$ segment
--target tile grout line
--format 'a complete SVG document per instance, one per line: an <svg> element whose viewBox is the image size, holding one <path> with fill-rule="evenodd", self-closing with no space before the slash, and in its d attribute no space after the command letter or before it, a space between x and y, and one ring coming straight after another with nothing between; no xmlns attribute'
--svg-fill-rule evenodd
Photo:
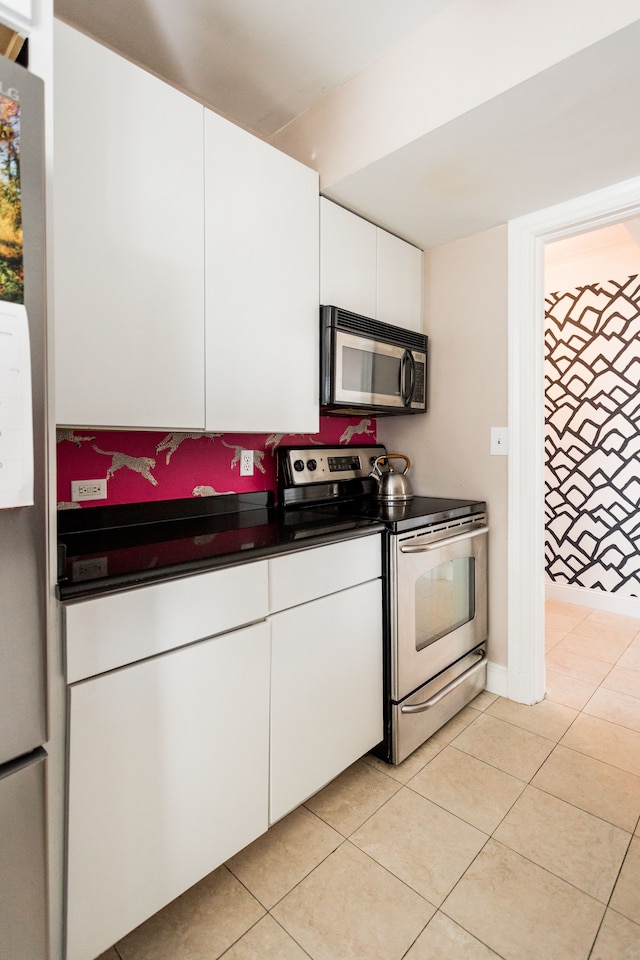
<svg viewBox="0 0 640 960"><path fill-rule="evenodd" d="M277 906L294 890L305 880L323 863L347 842L348 838L344 837L341 833L334 828L330 828L341 837L341 841L334 849L330 851L324 856L309 870L285 893L270 907L262 903L256 895L228 866L226 867L232 875L247 891L259 904L268 914ZM307 810L321 822L330 827L332 826L312 812L314 811ZM227 866L225 864L220 866Z"/></svg>
<svg viewBox="0 0 640 960"><path fill-rule="evenodd" d="M241 934L220 954L216 958L212 958L212 960L221 960L241 940L263 920L265 916L269 916L267 911L265 914L253 923Z"/></svg>
<svg viewBox="0 0 640 960"><path fill-rule="evenodd" d="M570 887L599 905L603 910L593 941L584 960L592 956L606 917L609 910L626 919L635 925L640 927L635 921L611 907L611 902L635 837L640 821L640 815L636 820L635 828L630 831L615 824L603 817L582 808L575 803L559 797L545 789L534 785L533 781L538 775L547 762L561 746L566 750L570 750L573 754L585 757L596 763L601 763L610 769L640 779L637 774L623 768L607 762L573 747L566 745L563 741L580 716L586 716L620 729L640 733L617 722L585 713L585 709L595 695L618 664L610 664L610 669L591 695L582 708L576 708L566 704L557 704L575 712L575 715L559 738L555 739L522 726L518 723L486 712L501 698L497 697L481 709L477 709L477 716L472 719L464 729L458 731L452 739L446 742L438 742L439 748L438 752L425 761L421 767L413 772L407 781L399 780L389 774L381 766L370 764L373 769L384 774L396 787L392 795L387 798L346 836L339 830L317 813L306 806L306 802L300 805L320 823L330 828L339 838L338 844L309 869L271 908L267 908L240 878L236 876L226 864L221 864L261 908L265 911L260 918L253 923L231 944L218 956L218 960L225 957L237 944L267 916L271 918L278 926L299 948L305 956L313 960L313 955L303 948L292 934L273 915L272 911L307 879L324 863L347 843L378 867L382 868L385 873L404 886L435 911L401 957L406 957L418 940L424 933L438 914L456 924L463 930L467 929L459 921L448 915L444 908L446 903L473 865L484 851L491 840L504 849L510 851L523 860ZM472 828L485 837L483 844L443 899L440 906L436 906L426 897L405 880L395 874L394 870L389 868L375 859L376 858L357 845L352 838L373 818L383 810L389 802L395 799L401 792L404 787L408 788L413 795L427 801ZM550 869L544 866L500 840L496 839L495 835L520 799L526 790L528 786L560 801L577 810L594 817L603 823L623 831L629 836L625 852L622 858L610 891L606 903L577 886L571 881L559 876ZM445 806L418 792L411 784L420 774L424 773L437 757L441 755L447 747L467 756L522 783L522 789L501 817L500 821L494 826L490 833L470 822L458 814L450 810ZM456 741L478 721L483 714L521 731L528 733L547 741L552 745L549 753L536 768L528 780L515 775L488 761L467 752L457 745ZM119 960L123 960L122 955L114 943L113 947L115 957ZM470 930L465 931L480 944L484 942ZM640 637L640 630L620 656L622 657L632 643ZM498 957L503 957L500 953L488 945L484 945ZM432 739L437 742L437 732ZM360 758L360 762L367 762L364 758ZM568 675L564 675L573 679L579 679ZM556 705L556 701L551 700L549 702Z"/></svg>
<svg viewBox="0 0 640 960"><path fill-rule="evenodd" d="M578 718L584 711L584 707L579 710L577 710L575 715L566 729L558 740L552 741L554 745L548 756L543 760L536 770L529 779L528 781L522 781L525 785L524 789L516 800L511 805L500 821L500 823L496 826L484 845L468 866L464 872L453 887L445 899L442 904L438 909L446 916L448 916L444 910L442 909L445 905L447 900L451 895L463 878L467 873L477 858L484 850L486 846L490 839L493 839L495 843L501 844L505 849L512 850L516 855L521 857L526 860L534 866L538 868L543 870L551 876L554 876L562 882L567 884L580 893L588 897L596 903L603 907L603 911L602 916L596 932L595 933L593 941L587 956L591 956L594 947L596 942L603 922L610 903L623 866L634 836L633 832L629 834L629 839L624 857L623 857L615 880L612 885L611 891L608 898L606 903L604 903L585 891L578 887L573 883L567 880L563 877L560 877L548 868L537 863L518 851L514 850L506 844L499 840L495 839L495 834L504 820L506 818L513 807L518 801L527 786L534 786L532 782L535 777L536 777L540 770L561 744L561 742ZM503 722L509 723L513 726L519 729L523 729L528 732L534 732L525 727L521 727L516 723L512 723L512 721L507 720L503 720ZM617 665L613 664L601 682L596 689L600 689L599 688L601 684L609 675L612 669ZM597 817L603 822L610 826L616 826L603 818ZM582 809L575 804L568 804L576 809ZM448 745L455 747L455 742L456 738ZM591 816L596 816L589 811L581 811L587 813ZM470 931L467 931L470 935L475 937L475 939L479 939ZM544 739L549 739L548 737L544 737L544 735L536 734ZM503 718L494 717L494 719L501 719ZM542 789L538 787L534 787L534 789ZM621 768L613 767L613 769L619 769ZM578 753L581 751L573 751ZM546 793L548 791L540 791ZM550 796L554 796L553 794L549 794ZM566 803L569 801L561 801ZM488 765L493 766L493 763ZM571 749L566 747L565 747L565 749ZM625 648L625 651L629 648ZM574 707L569 709L575 709ZM494 769L500 769L499 767ZM626 772L631 772L629 771L623 771ZM557 799L562 799L560 798L554 798Z"/></svg>
<svg viewBox="0 0 640 960"><path fill-rule="evenodd" d="M612 909L610 905L625 862L635 835L640 818L640 815L636 821L636 825L630 836L625 853L622 859L614 881L603 913L588 954L587 959L591 958L607 915L608 910ZM611 665L606 674L598 684L583 706L581 707L576 716L561 739L563 739L576 721L580 715L593 716L593 714L585 713L585 709L601 688L610 689L604 686L605 682L610 676L612 672L619 664L620 660L640 635L640 631L638 631L625 647L624 651L620 655L615 663ZM564 748L572 751L588 758L604 764L614 770L620 771L635 776L632 772L608 763L574 748L563 744ZM572 633L574 628L562 638L551 649L553 650L567 636ZM611 721L605 722L612 722L614 726L619 726L623 729L632 729ZM547 656L550 651L545 649L545 667L547 663ZM573 679L579 680L581 679L569 674L563 674ZM596 659L598 658L587 657L587 659ZM603 820L603 822L610 823L610 821ZM574 636L579 636L579 634L574 634ZM578 806L577 809L583 809ZM559 741L558 746L560 745L561 741ZM610 825L616 826L614 823Z"/></svg>
<svg viewBox="0 0 640 960"><path fill-rule="evenodd" d="M585 891L578 887L573 883L565 878L558 875L548 868L538 863L519 851L514 849L504 842L496 838L495 834L508 815L524 793L527 787L531 786L535 789L541 789L532 785L532 781L547 761L552 755L560 744L560 741L557 741L549 755L540 765L532 775L528 782L516 777L515 779L519 779L524 785L523 789L519 795L510 806L494 829L491 834L488 835L486 840L482 847L475 856L453 886L437 910L440 911L451 920L456 923L477 940L479 939L476 934L471 931L466 929L461 923L448 915L443 908L445 905L447 900L471 868L473 864L485 849L490 840L491 840L525 860L537 868L545 871L549 875L557 879L571 887L575 890L603 907L603 914L596 933L593 943L585 960L587 960L591 953L594 944L607 911L612 896L615 889L615 886L626 857L626 853L622 860L618 873L612 887L607 903L604 903ZM575 805L563 800L564 803L592 816L596 816L588 811L583 811ZM633 834L630 834L629 843L627 847L627 853L633 838ZM597 817L609 826L617 826L607 821ZM485 945L495 953L496 951L486 943ZM579 711L577 715L571 722L573 724L579 715ZM448 746L455 746L455 739ZM495 767L491 764L487 764L499 770L501 768ZM443 808L447 813L452 813L452 812ZM467 823L461 816L460 819ZM555 796L552 794L547 794L550 796ZM512 725L517 727L516 723ZM484 763L488 761L480 761ZM562 799L558 798L554 797L554 799ZM457 816L455 813L451 815ZM503 721L508 723L510 721ZM518 729L524 729L519 727L518 727ZM546 792L547 791L540 791L546 793ZM479 829L476 826L475 829ZM470 824L472 826L476 825Z"/></svg>
<svg viewBox="0 0 640 960"><path fill-rule="evenodd" d="M637 818L636 823L631 831L625 827L622 827L618 824L598 814L586 809L575 803L558 796L549 790L530 781L527 785L543 793L572 807L577 810L590 816L609 826L613 827L631 835L632 839L637 828L638 821L640 817ZM558 744L557 747L562 746L564 749L569 750L579 756L585 757L598 763L601 763L613 770L627 774L640 780L635 774L623 770L605 762L589 756L564 745ZM551 757L555 751L554 749L547 759Z"/></svg>
<svg viewBox="0 0 640 960"><path fill-rule="evenodd" d="M611 902L615 892L617 884L619 880L635 834L632 833L627 848L623 857L606 904L604 912L590 950L587 959L591 958L601 930L608 912L611 910L617 914L634 923L636 922L611 906ZM638 927L640 933L640 924Z"/></svg>

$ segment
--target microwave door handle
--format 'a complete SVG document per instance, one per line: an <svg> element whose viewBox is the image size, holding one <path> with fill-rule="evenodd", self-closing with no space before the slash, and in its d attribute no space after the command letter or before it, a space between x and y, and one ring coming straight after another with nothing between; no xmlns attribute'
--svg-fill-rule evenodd
<svg viewBox="0 0 640 960"><path fill-rule="evenodd" d="M425 544L420 544L412 545L408 544L400 546L400 552L408 554L428 552L488 533L490 527L486 526L481 526L463 534L438 540Z"/></svg>
<svg viewBox="0 0 640 960"><path fill-rule="evenodd" d="M415 362L411 351L405 350L401 361L400 374L400 391L403 404L406 407L410 405L413 396L415 385ZM408 389L405 390L405 386L408 380Z"/></svg>

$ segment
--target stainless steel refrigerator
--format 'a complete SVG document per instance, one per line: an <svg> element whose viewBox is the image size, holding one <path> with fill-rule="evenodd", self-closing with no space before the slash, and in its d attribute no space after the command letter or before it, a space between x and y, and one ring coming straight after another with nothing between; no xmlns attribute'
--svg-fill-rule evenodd
<svg viewBox="0 0 640 960"><path fill-rule="evenodd" d="M34 472L34 505L0 509L0 956L5 960L47 960L47 937L45 784L47 758L43 745L47 738L46 663L47 523L45 255L43 83L19 65L0 57L0 299L26 305L30 341ZM0 415L0 470L9 445ZM7 350L0 343L0 364L7 363Z"/></svg>

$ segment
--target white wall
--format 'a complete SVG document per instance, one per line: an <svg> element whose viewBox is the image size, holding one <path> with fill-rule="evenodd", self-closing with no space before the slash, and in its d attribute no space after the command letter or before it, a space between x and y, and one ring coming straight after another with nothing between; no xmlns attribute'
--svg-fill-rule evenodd
<svg viewBox="0 0 640 960"><path fill-rule="evenodd" d="M425 416L378 419L378 437L390 451L406 453L412 461L410 476L415 494L487 500L490 529L489 598L489 658L494 664L507 665L507 457L490 455L490 428L507 424L507 229L504 225L485 233L433 249L425 255L425 331L429 337L429 410Z"/></svg>

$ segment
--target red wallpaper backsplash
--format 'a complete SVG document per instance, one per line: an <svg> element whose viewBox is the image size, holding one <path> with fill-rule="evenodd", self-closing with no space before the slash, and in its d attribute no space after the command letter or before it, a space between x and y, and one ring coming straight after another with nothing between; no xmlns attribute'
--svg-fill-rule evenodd
<svg viewBox="0 0 640 960"><path fill-rule="evenodd" d="M107 431L87 429L57 430L57 499L58 509L176 499L228 493L242 493L263 490L276 490L276 450L279 445L344 444L376 443L376 420L367 418L320 417L320 432L313 435L213 434ZM107 478L107 500L71 503L71 481L97 479ZM254 474L250 477L239 477L240 449L254 450Z"/></svg>

